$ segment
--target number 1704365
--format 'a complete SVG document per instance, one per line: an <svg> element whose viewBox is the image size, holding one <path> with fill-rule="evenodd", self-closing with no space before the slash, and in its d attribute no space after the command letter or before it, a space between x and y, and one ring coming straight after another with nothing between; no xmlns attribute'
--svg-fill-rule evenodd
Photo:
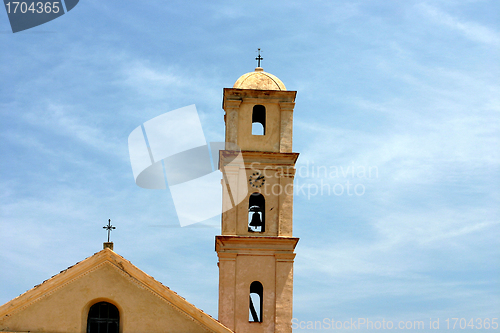
<svg viewBox="0 0 500 333"><path fill-rule="evenodd" d="M61 9L60 7L61 5L59 1L51 2L36 2L9 2L5 3L8 14L14 13L36 13L40 14L44 13L48 14L49 13L53 13L57 14Z"/></svg>
<svg viewBox="0 0 500 333"><path fill-rule="evenodd" d="M499 328L498 321L497 323L498 318L472 318L468 319L464 318L449 318L444 321L447 323L447 329L497 329Z"/></svg>

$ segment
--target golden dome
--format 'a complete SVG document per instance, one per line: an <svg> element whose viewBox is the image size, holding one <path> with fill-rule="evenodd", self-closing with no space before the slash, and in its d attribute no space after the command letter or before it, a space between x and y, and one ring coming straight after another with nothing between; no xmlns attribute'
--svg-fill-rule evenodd
<svg viewBox="0 0 500 333"><path fill-rule="evenodd" d="M254 72L247 73L241 76L234 84L233 88L244 89L267 90L277 90L286 91L286 87L280 79L273 75L269 73L263 71L263 68L257 67Z"/></svg>

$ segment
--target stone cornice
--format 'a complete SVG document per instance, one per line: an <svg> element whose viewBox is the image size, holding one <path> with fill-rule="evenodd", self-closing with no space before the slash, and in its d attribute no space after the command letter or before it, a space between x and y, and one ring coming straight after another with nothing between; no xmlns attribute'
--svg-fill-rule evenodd
<svg viewBox="0 0 500 333"><path fill-rule="evenodd" d="M250 254L265 255L274 255L284 253L292 254L299 239L295 237L260 236L216 236L216 250L219 254L226 253Z"/></svg>
<svg viewBox="0 0 500 333"><path fill-rule="evenodd" d="M244 101L253 99L258 100L274 100L279 103L286 102L294 102L296 95L297 91L289 91L267 90L244 89L230 88L224 88L223 95L223 110L229 105L226 103L232 103L229 101Z"/></svg>
<svg viewBox="0 0 500 333"><path fill-rule="evenodd" d="M271 165L281 166L285 165L290 166L294 166L299 155L299 153L284 153L276 152L254 151L241 151L245 165L246 166L250 166L251 163L257 162L264 166ZM231 165L231 163L239 153L238 151L222 150L219 153L219 160L223 166ZM228 163L224 162L227 160L231 161Z"/></svg>

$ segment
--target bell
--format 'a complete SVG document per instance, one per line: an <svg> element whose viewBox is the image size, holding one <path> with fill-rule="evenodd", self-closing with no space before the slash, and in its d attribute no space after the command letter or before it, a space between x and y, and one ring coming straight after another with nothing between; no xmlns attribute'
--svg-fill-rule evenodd
<svg viewBox="0 0 500 333"><path fill-rule="evenodd" d="M260 218L260 214L258 212L254 212L252 215L252 218L250 223L249 226L256 227L262 227L263 225L263 224Z"/></svg>

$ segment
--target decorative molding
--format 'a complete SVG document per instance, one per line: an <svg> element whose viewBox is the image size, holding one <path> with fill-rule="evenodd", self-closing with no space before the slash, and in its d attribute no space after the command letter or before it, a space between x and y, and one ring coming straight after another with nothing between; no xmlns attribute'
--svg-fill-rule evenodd
<svg viewBox="0 0 500 333"><path fill-rule="evenodd" d="M293 111L295 104L295 102L281 102L279 103L281 111Z"/></svg>

